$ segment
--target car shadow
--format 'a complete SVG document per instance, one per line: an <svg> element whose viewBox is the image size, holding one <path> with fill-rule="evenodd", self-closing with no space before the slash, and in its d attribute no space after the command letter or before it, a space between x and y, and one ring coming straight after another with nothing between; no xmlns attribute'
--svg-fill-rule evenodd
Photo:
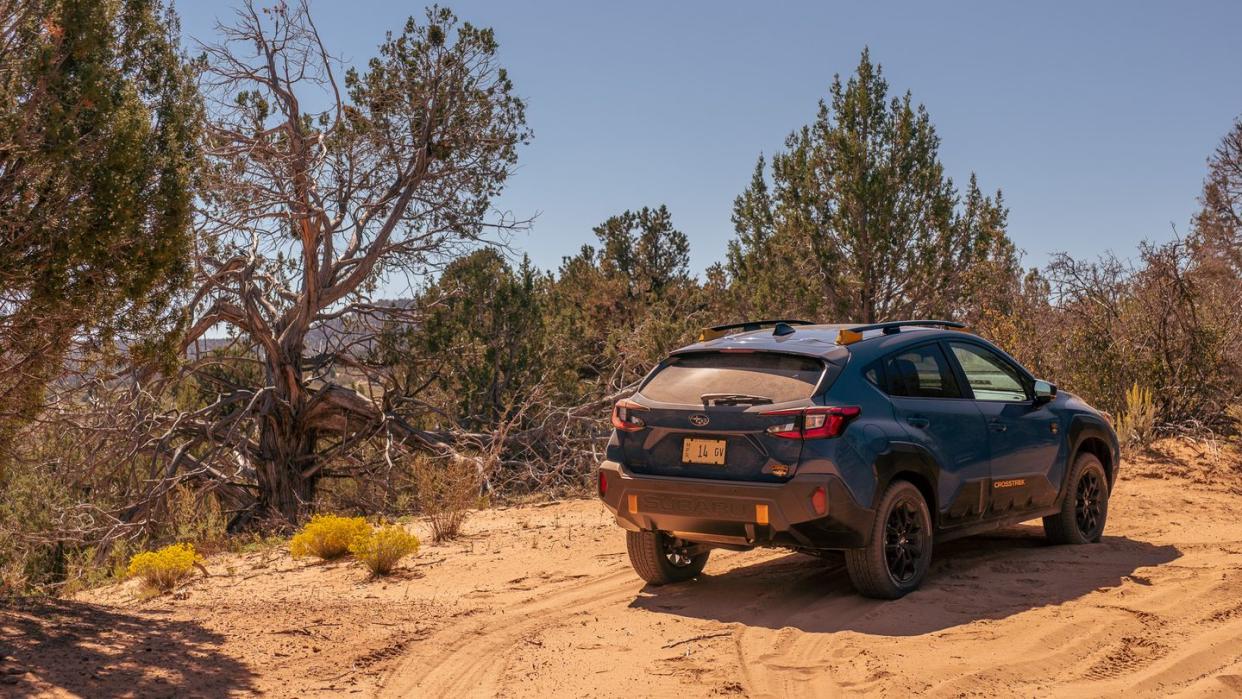
<svg viewBox="0 0 1242 699"><path fill-rule="evenodd" d="M825 559L793 553L750 565L740 565L720 574L712 574L712 565L695 581L662 587L646 586L629 606L653 612L775 629L791 627L808 632L853 631L875 635L906 636L929 633L983 619L1002 619L1036 608L1063 603L1103 588L1116 587L1129 577L1139 584L1149 584L1144 576L1132 576L1137 569L1167 563L1182 555L1174 546L1160 546L1119 536L1105 536L1099 544L1080 546L1052 546L1045 542L1041 528L1027 525L948 542L936 549L929 574L920 589L897 601L872 600L857 595L851 587L841 554Z"/></svg>
<svg viewBox="0 0 1242 699"><path fill-rule="evenodd" d="M226 638L193 622L164 620L147 615L139 616L114 608L69 600L19 599L0 603L0 662L4 667L4 684L0 686L0 696L11 691L19 695L66 692L75 696L223 696L255 693L254 674L237 660L219 652Z"/></svg>

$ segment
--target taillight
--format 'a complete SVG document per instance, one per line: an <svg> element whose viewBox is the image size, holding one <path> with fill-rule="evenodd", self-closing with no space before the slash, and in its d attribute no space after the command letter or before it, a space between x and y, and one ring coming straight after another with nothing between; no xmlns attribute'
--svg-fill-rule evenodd
<svg viewBox="0 0 1242 699"><path fill-rule="evenodd" d="M606 496L607 488L608 485L606 475L604 471L600 470L598 474L598 488L599 496L602 498Z"/></svg>
<svg viewBox="0 0 1242 699"><path fill-rule="evenodd" d="M628 399L624 399L617 402L613 407L611 422L614 428L621 431L632 432L640 430L646 426L642 418L635 414L638 411L644 411L648 409Z"/></svg>
<svg viewBox="0 0 1242 699"><path fill-rule="evenodd" d="M767 432L773 436L790 439L817 439L838 437L849 422L860 414L861 410L856 406L831 406L829 407L809 407L765 412L764 415L777 416L788 416L791 421L767 427Z"/></svg>

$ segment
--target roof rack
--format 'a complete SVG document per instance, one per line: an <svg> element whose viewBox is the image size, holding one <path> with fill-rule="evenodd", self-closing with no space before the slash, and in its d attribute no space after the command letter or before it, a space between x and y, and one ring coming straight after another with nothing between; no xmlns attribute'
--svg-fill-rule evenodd
<svg viewBox="0 0 1242 699"><path fill-rule="evenodd" d="M727 331L739 329L745 332L758 330L765 326L775 326L781 323L788 326L797 325L813 325L812 321L793 319L765 319L713 326L701 330L699 337L700 342L716 339L725 335Z"/></svg>
<svg viewBox="0 0 1242 699"><path fill-rule="evenodd" d="M957 329L966 329L966 324L953 321L928 319L912 320L893 321L856 326L840 330L837 339L837 345L847 345L861 340L863 331L880 330L886 335L898 333L902 327L941 327Z"/></svg>

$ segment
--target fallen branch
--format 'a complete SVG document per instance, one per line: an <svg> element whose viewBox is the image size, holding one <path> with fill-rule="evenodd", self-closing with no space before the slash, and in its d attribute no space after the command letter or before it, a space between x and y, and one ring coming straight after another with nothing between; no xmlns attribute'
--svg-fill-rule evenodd
<svg viewBox="0 0 1242 699"><path fill-rule="evenodd" d="M671 643L662 646L663 649L669 649L681 645L697 641L721 637L729 636L733 635L731 631L703 634Z"/></svg>

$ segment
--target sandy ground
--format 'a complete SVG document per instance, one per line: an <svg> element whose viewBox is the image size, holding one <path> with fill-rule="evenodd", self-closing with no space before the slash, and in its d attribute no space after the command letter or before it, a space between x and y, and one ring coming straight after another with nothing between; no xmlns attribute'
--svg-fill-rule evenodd
<svg viewBox="0 0 1242 699"><path fill-rule="evenodd" d="M292 561L282 550L210 558L203 576L171 595L143 601L133 583L100 589L71 600L21 604L0 610L0 694L63 696L507 696L832 696L849 693L1054 696L1242 695L1242 486L1242 471L1221 468L1215 454L1180 447L1179 454L1128 464L1114 495L1104 542L1086 547L1048 547L1037 527L1027 525L943 545L922 589L897 602L868 601L853 594L839 560L822 560L777 550L714 553L704 576L694 582L662 588L646 588L627 566L623 535L597 501L588 500L477 512L458 543L426 546L396 577L373 582L357 564Z"/></svg>

